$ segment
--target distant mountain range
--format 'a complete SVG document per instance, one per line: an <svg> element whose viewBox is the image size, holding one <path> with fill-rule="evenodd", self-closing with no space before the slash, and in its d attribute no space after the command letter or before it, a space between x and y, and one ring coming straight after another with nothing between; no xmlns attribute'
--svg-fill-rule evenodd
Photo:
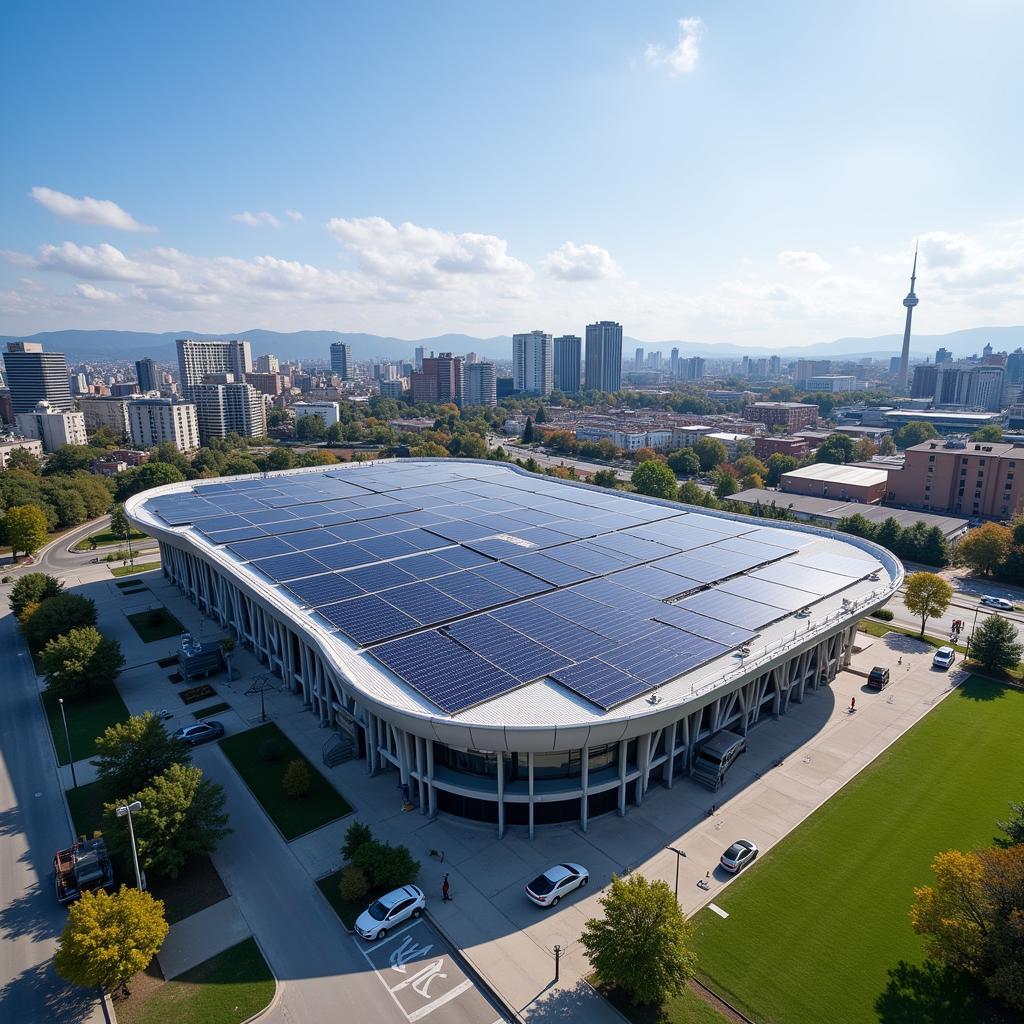
<svg viewBox="0 0 1024 1024"><path fill-rule="evenodd" d="M422 345L429 351L474 352L489 359L511 359L511 338L507 336L480 338L462 334L450 334L411 340L361 333L326 331L277 332L258 329L225 334L212 334L187 330L162 333L104 330L69 330L39 333L31 336L0 336L0 341L29 340L42 342L48 350L65 352L72 361L132 359L148 356L166 364L176 361L175 340L184 337L209 340L241 338L251 341L254 354L273 353L283 360L328 357L330 343L340 341L351 344L356 361L375 357L412 360L415 348ZM788 346L772 349L732 344L680 341L647 341L631 338L623 339L623 356L628 359L636 347L667 353L677 347L684 356L698 355L712 358L780 356L786 358L885 358L899 353L903 335L893 334L869 338L848 337L807 346ZM1024 344L1024 326L972 328L939 335L917 335L912 340L912 356L933 358L936 348L945 347L956 356L970 355L990 343L997 350L1011 350Z"/></svg>

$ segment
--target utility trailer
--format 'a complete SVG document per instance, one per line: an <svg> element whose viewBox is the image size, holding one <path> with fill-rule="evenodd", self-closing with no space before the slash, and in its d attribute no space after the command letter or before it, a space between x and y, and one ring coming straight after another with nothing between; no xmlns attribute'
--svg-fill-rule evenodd
<svg viewBox="0 0 1024 1024"><path fill-rule="evenodd" d="M58 902L64 906L76 900L86 891L92 891L100 888L110 890L114 883L113 867L103 839L97 838L89 840L82 839L66 849L57 851L54 858L55 889Z"/></svg>

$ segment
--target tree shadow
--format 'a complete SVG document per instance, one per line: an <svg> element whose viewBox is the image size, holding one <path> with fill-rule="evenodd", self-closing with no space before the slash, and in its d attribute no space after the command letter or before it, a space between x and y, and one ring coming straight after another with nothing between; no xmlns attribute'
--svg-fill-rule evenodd
<svg viewBox="0 0 1024 1024"><path fill-rule="evenodd" d="M0 991L0 1021L44 1021L71 1024L87 1020L92 1013L96 1004L95 993L68 985L55 974L51 960L27 969L6 983Z"/></svg>
<svg viewBox="0 0 1024 1024"><path fill-rule="evenodd" d="M603 998L591 986L581 980L571 989L551 989L523 1010L521 1014L532 1024L576 1024L589 1018L587 1008Z"/></svg>
<svg viewBox="0 0 1024 1024"><path fill-rule="evenodd" d="M898 965L888 971L889 979L885 989L875 1002L875 1008L880 1024L953 1024L957 1022L974 1022L978 1024L989 1024L1010 1019L996 1012L980 992L977 983L965 973L927 961L922 964L911 964L901 960Z"/></svg>
<svg viewBox="0 0 1024 1024"><path fill-rule="evenodd" d="M984 702L1006 698L1008 686L997 681L972 675L959 684L959 691L963 697L973 701Z"/></svg>
<svg viewBox="0 0 1024 1024"><path fill-rule="evenodd" d="M4 836L21 834L25 832L25 824L18 804L13 804L12 806L0 811L0 836Z"/></svg>
<svg viewBox="0 0 1024 1024"><path fill-rule="evenodd" d="M35 882L16 898L8 899L0 910L0 938L4 941L27 937L36 942L54 938L61 932L55 926L53 908L55 902L52 886L44 879Z"/></svg>

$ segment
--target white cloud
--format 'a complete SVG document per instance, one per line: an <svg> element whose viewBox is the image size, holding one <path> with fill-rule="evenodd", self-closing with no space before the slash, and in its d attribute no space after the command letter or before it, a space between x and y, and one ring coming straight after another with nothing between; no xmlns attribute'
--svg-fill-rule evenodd
<svg viewBox="0 0 1024 1024"><path fill-rule="evenodd" d="M302 212L292 209L286 209L285 214L294 222L300 222L304 219Z"/></svg>
<svg viewBox="0 0 1024 1024"><path fill-rule="evenodd" d="M272 213L265 211L254 213L247 210L232 215L232 219L249 227L254 227L270 226L276 228L281 226L280 222Z"/></svg>
<svg viewBox="0 0 1024 1024"><path fill-rule="evenodd" d="M665 66L673 76L694 73L698 63L700 54L699 44L703 31L703 23L699 17L685 17L678 20L679 33L674 47L668 50L657 44L651 43L645 48L644 56L647 63L653 67Z"/></svg>
<svg viewBox="0 0 1024 1024"><path fill-rule="evenodd" d="M827 273L831 268L829 263L817 253L812 251L787 250L778 253L777 260L785 268L819 274Z"/></svg>
<svg viewBox="0 0 1024 1024"><path fill-rule="evenodd" d="M496 236L469 232L457 234L406 222L396 226L380 216L350 219L334 218L327 223L328 230L353 258L361 270L382 280L406 287L426 290L450 288L456 278L466 275L481 275L528 279L532 273L527 265L509 255L507 241Z"/></svg>
<svg viewBox="0 0 1024 1024"><path fill-rule="evenodd" d="M80 283L74 286L74 293L90 301L101 302L111 302L116 301L120 298L117 293L104 289L100 288L88 283Z"/></svg>
<svg viewBox="0 0 1024 1024"><path fill-rule="evenodd" d="M33 199L56 216L79 224L100 226L130 232L155 232L155 228L140 223L126 211L113 201L96 199L88 196L77 198L49 188L36 186L32 189L30 194Z"/></svg>
<svg viewBox="0 0 1024 1024"><path fill-rule="evenodd" d="M620 273L620 268L607 250L601 247L590 244L577 245L568 240L561 246L547 255L542 262L542 267L550 276L569 281L598 280L615 276Z"/></svg>

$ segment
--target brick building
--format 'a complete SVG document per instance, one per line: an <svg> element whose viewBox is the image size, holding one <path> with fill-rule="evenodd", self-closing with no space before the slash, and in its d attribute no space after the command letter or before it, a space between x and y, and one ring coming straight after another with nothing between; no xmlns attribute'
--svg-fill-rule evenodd
<svg viewBox="0 0 1024 1024"><path fill-rule="evenodd" d="M796 436L764 435L755 438L754 445L755 456L763 461L776 453L802 458L811 450L810 442L805 438Z"/></svg>
<svg viewBox="0 0 1024 1024"><path fill-rule="evenodd" d="M824 463L818 463L781 475L780 489L787 493L833 498L870 504L880 503L887 493L888 470Z"/></svg>
<svg viewBox="0 0 1024 1024"><path fill-rule="evenodd" d="M748 420L764 423L767 427L783 427L787 432L792 433L804 426L813 427L818 419L819 411L817 405L789 402L753 402L745 407L744 414Z"/></svg>

